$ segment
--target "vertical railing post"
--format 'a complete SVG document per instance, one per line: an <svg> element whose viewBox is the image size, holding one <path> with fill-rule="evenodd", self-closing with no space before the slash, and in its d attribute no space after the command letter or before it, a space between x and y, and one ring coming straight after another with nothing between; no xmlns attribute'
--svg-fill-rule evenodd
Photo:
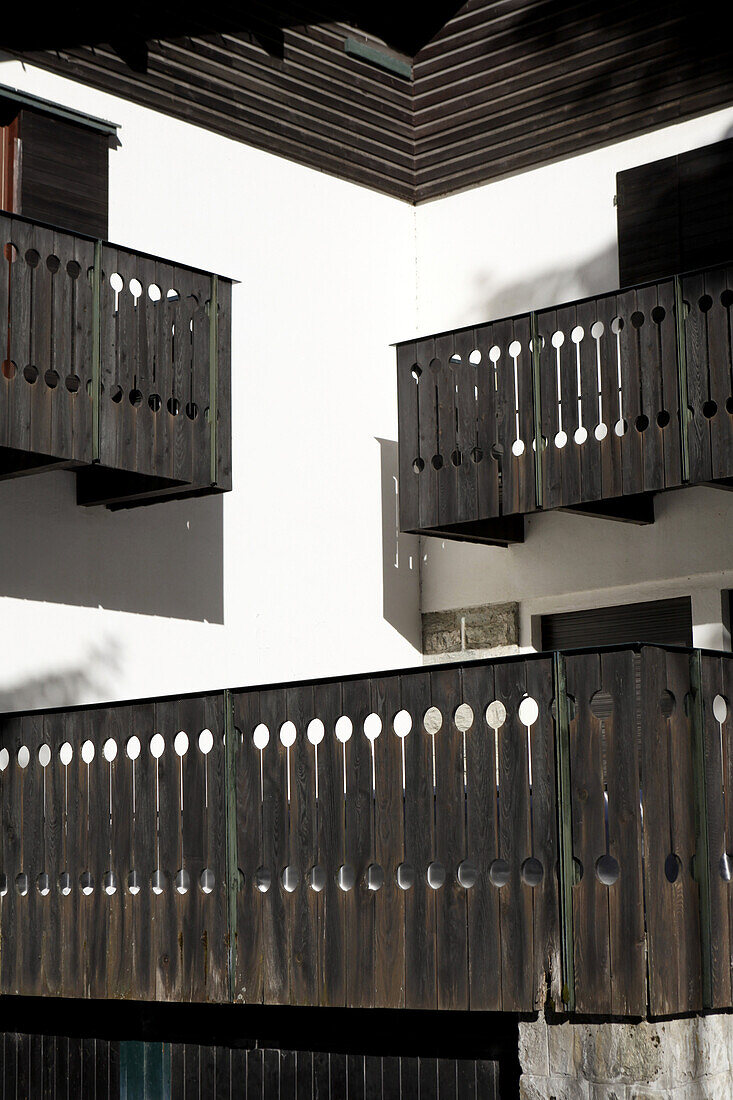
<svg viewBox="0 0 733 1100"><path fill-rule="evenodd" d="M212 485L216 485L218 480L217 400L218 394L218 278L217 274L212 274L209 316L209 413L210 435L210 480Z"/></svg>
<svg viewBox="0 0 733 1100"><path fill-rule="evenodd" d="M542 430L541 403L540 340L538 331L536 314L532 311L530 318L532 353L532 388L535 456L534 460L535 474L536 503L538 510L543 507L543 468L544 452Z"/></svg>
<svg viewBox="0 0 733 1100"><path fill-rule="evenodd" d="M690 656L690 718L692 727L695 800L695 875L699 890L702 982L703 1008L712 1008L712 953L711 898L708 822L707 816L706 763L704 731L704 705L702 683L702 653L697 648Z"/></svg>
<svg viewBox="0 0 733 1100"><path fill-rule="evenodd" d="M92 278L92 411L93 418L92 429L92 462L99 462L101 458L101 282L102 274L101 270L102 240L95 240L94 247L94 262Z"/></svg>
<svg viewBox="0 0 733 1100"><path fill-rule="evenodd" d="M237 732L234 721L233 699L230 691L224 690L225 766L225 808L226 864L227 923L228 947L228 990L230 1003L234 1000L236 964L237 930L237 896L239 888L239 867L237 843L236 757L237 743Z"/></svg>
<svg viewBox="0 0 733 1100"><path fill-rule="evenodd" d="M572 815L570 765L570 721L567 691L565 658L562 653L554 652L553 659L555 711L555 746L558 823L560 927L562 972L562 998L568 1011L575 1011L575 983L572 904L572 888L574 880L572 837Z"/></svg>
<svg viewBox="0 0 733 1100"><path fill-rule="evenodd" d="M686 342L685 333L685 308L680 275L674 275L674 286L676 339L678 380L678 393L680 424L682 482L688 483L690 478L689 435L689 409Z"/></svg>

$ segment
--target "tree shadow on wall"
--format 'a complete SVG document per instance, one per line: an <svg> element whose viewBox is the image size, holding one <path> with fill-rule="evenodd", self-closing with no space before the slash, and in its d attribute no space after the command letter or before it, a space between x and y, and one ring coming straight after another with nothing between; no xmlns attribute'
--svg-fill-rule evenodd
<svg viewBox="0 0 733 1100"><path fill-rule="evenodd" d="M86 508L77 506L74 475L64 470L0 483L0 596L216 623L223 623L223 498L216 496L165 502L147 507L110 511L102 507Z"/></svg>
<svg viewBox="0 0 733 1100"><path fill-rule="evenodd" d="M103 642L90 649L83 666L37 676L31 676L13 685L0 689L0 713L71 706L76 705L83 699L98 699L106 694L110 677L120 671L119 648L114 639L106 638ZM103 677L98 677L95 670L104 669Z"/></svg>
<svg viewBox="0 0 733 1100"><path fill-rule="evenodd" d="M422 643L422 633L419 603L419 539L415 536L399 532L399 494L398 445L396 441L377 438L380 450L382 515L383 607L383 618L411 644L420 651Z"/></svg>

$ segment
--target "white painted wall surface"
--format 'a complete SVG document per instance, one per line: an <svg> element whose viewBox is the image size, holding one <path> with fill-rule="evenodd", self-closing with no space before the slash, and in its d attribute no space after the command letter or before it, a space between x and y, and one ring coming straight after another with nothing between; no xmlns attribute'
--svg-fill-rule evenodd
<svg viewBox="0 0 733 1100"><path fill-rule="evenodd" d="M110 154L110 239L122 244L241 279L233 301L233 492L225 496L113 513L76 507L72 473L53 473L0 483L0 708L132 697L392 667L420 662L417 541L404 536L395 565L396 393L392 341L415 320L414 211L407 205L21 64L0 62L0 82L121 124L121 147Z"/></svg>
<svg viewBox="0 0 733 1100"><path fill-rule="evenodd" d="M417 333L424 334L536 309L618 287L615 184L618 171L733 136L733 109L727 109L418 207L416 218L418 277ZM520 601L520 639L523 648L531 646L531 615L692 593L695 643L721 649L727 640L721 624L720 589L733 586L733 494L699 487L656 497L657 523L647 528L551 512L528 520L525 545L503 549L422 539L422 610L438 610L514 600ZM404 325L401 337L413 335Z"/></svg>

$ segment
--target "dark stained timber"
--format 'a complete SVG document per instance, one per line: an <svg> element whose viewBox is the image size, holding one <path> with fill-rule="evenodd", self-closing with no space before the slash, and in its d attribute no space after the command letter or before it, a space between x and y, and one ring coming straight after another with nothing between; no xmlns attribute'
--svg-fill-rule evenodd
<svg viewBox="0 0 733 1100"><path fill-rule="evenodd" d="M731 830L733 658L679 648L639 646L564 654L565 676L554 678L551 657L539 654L350 678L0 717L0 795L3 822L0 875L0 993L190 1002L534 1012L551 1002L560 1010L572 984L576 1012L626 1017L657 1016L731 1007ZM350 1060L319 1053L309 1062L278 1063L281 1080L349 1081L356 1071ZM180 1073L219 1083L220 1056L210 1048L191 1048ZM271 1056L253 1056L246 1073L263 1088L275 1072ZM361 1080L377 1090L398 1071L386 1058ZM471 1076L459 1068L450 1079L468 1089Z"/></svg>
<svg viewBox="0 0 733 1100"><path fill-rule="evenodd" d="M398 344L397 357L401 529L443 538L505 546L524 539L524 516L555 508L623 522L654 523L653 494L689 484L712 484L729 489L733 472L733 349L730 313L733 306L733 266L724 266L662 280L516 317Z"/></svg>
<svg viewBox="0 0 733 1100"><path fill-rule="evenodd" d="M231 319L231 283L226 279L2 213L0 233L0 479L55 468L76 470L78 503L122 506L231 489L230 337Z"/></svg>

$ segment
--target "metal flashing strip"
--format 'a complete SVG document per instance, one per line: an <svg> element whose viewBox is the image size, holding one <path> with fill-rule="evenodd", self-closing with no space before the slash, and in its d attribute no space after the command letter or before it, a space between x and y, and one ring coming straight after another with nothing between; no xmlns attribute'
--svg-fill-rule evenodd
<svg viewBox="0 0 733 1100"><path fill-rule="evenodd" d="M120 125L85 113L8 86L0 85L0 99L12 100L23 106L57 116L90 128L115 136Z"/></svg>

